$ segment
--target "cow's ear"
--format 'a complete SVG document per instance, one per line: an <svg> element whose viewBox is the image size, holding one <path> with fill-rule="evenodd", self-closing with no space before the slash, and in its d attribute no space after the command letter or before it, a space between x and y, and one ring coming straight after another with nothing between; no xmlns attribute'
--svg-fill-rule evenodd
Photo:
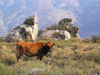
<svg viewBox="0 0 100 75"><path fill-rule="evenodd" d="M43 46L46 46L46 44L43 44Z"/></svg>

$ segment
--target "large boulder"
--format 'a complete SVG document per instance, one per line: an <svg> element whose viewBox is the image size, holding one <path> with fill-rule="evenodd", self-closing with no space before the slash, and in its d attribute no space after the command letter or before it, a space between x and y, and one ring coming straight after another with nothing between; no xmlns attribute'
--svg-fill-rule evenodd
<svg viewBox="0 0 100 75"><path fill-rule="evenodd" d="M78 35L79 29L78 27L74 25L74 20L71 18L65 18L61 20L60 20L58 24L59 25L61 25L65 27L65 30L69 32L72 37L80 38L79 33Z"/></svg>
<svg viewBox="0 0 100 75"><path fill-rule="evenodd" d="M67 31L60 31L60 37L59 38L67 40L71 38L71 36L69 32Z"/></svg>
<svg viewBox="0 0 100 75"><path fill-rule="evenodd" d="M59 33L59 30L42 30L42 32L40 36L45 36L54 38L52 37L54 37L53 34L57 32ZM39 32L40 34L40 31Z"/></svg>
<svg viewBox="0 0 100 75"><path fill-rule="evenodd" d="M46 37L57 38L66 40L71 38L71 36L69 32L65 30L63 31L64 30L59 31L61 30L40 30L38 35L39 37L42 36Z"/></svg>
<svg viewBox="0 0 100 75"><path fill-rule="evenodd" d="M38 20L37 16L32 16L28 18L27 18L23 24L19 26L16 27L12 30L5 36L7 41L12 41L10 40L17 39L22 40L22 41L26 39L35 40L37 36L38 32L38 25L37 24Z"/></svg>

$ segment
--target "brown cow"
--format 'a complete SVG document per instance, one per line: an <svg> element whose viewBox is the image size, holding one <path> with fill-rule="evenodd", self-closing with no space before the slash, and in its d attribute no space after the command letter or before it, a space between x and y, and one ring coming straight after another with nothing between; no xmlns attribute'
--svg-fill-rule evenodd
<svg viewBox="0 0 100 75"><path fill-rule="evenodd" d="M42 60L42 57L47 54L47 53L52 51L52 46L53 48L54 43L53 43L49 41L50 42L43 42L33 43L29 42L31 43L27 42L17 42L16 46L17 54L17 60L19 63L19 60L21 64L22 62L22 58L23 54L27 55L28 57L37 56L37 60L38 59Z"/></svg>

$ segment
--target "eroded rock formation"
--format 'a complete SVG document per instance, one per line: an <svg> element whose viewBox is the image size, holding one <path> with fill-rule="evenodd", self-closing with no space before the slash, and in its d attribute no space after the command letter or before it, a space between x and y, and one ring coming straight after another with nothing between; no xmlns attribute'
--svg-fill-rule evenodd
<svg viewBox="0 0 100 75"><path fill-rule="evenodd" d="M79 29L78 27L74 25L74 20L71 18L65 18L61 20L60 20L58 24L58 25L62 25L66 28L64 29L67 30L70 34L72 37L80 38L79 33L78 35Z"/></svg>
<svg viewBox="0 0 100 75"><path fill-rule="evenodd" d="M38 25L37 24L38 20L37 16L32 16L28 18L27 18L23 24L19 26L16 27L12 30L5 36L6 38L6 40L10 41L14 39L25 40L26 39L35 40L37 36L38 32Z"/></svg>
<svg viewBox="0 0 100 75"><path fill-rule="evenodd" d="M55 38L65 39L66 40L72 38L70 37L80 38L79 33L78 35L79 29L78 27L74 25L74 20L71 18L63 18L65 19L61 19L58 24L59 25L57 26L62 28L57 28L60 30L52 30L52 27L51 30L40 30L38 35L41 36L45 36ZM55 36L53 35L58 36L59 33L59 37L53 37Z"/></svg>

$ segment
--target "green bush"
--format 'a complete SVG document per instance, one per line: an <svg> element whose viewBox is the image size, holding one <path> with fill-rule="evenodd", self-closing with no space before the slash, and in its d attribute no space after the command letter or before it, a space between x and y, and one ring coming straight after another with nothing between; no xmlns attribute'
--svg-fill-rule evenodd
<svg viewBox="0 0 100 75"><path fill-rule="evenodd" d="M56 30L57 28L57 24L56 23L54 24L50 24L52 25L45 28L48 30Z"/></svg>
<svg viewBox="0 0 100 75"><path fill-rule="evenodd" d="M13 39L5 39L5 42L9 42L7 43L14 42L19 42L20 40L15 38Z"/></svg>
<svg viewBox="0 0 100 75"><path fill-rule="evenodd" d="M36 42L34 40L26 39L23 41L28 42Z"/></svg>
<svg viewBox="0 0 100 75"><path fill-rule="evenodd" d="M0 75L9 75L9 68L5 65L1 63L0 64Z"/></svg>
<svg viewBox="0 0 100 75"><path fill-rule="evenodd" d="M4 39L0 37L0 42L4 42Z"/></svg>
<svg viewBox="0 0 100 75"><path fill-rule="evenodd" d="M2 61L1 62L7 65L10 65L15 64L15 60L14 62L13 58L9 58L9 60L7 57L6 59L2 59Z"/></svg>
<svg viewBox="0 0 100 75"><path fill-rule="evenodd" d="M91 40L89 38L85 38L81 41L87 43L91 43Z"/></svg>
<svg viewBox="0 0 100 75"><path fill-rule="evenodd" d="M88 53L88 54L84 56L84 60L85 59L89 61L93 61L100 64L100 56L98 52L92 52Z"/></svg>
<svg viewBox="0 0 100 75"><path fill-rule="evenodd" d="M54 37L58 38L60 35L60 33L58 32L56 32L52 34Z"/></svg>
<svg viewBox="0 0 100 75"><path fill-rule="evenodd" d="M90 37L92 37L92 42L95 43L100 42L100 36L99 36L94 35Z"/></svg>
<svg viewBox="0 0 100 75"><path fill-rule="evenodd" d="M17 39L13 39L9 42L19 42L21 40Z"/></svg>
<svg viewBox="0 0 100 75"><path fill-rule="evenodd" d="M0 61L1 59L2 53L0 48L0 50Z"/></svg>

